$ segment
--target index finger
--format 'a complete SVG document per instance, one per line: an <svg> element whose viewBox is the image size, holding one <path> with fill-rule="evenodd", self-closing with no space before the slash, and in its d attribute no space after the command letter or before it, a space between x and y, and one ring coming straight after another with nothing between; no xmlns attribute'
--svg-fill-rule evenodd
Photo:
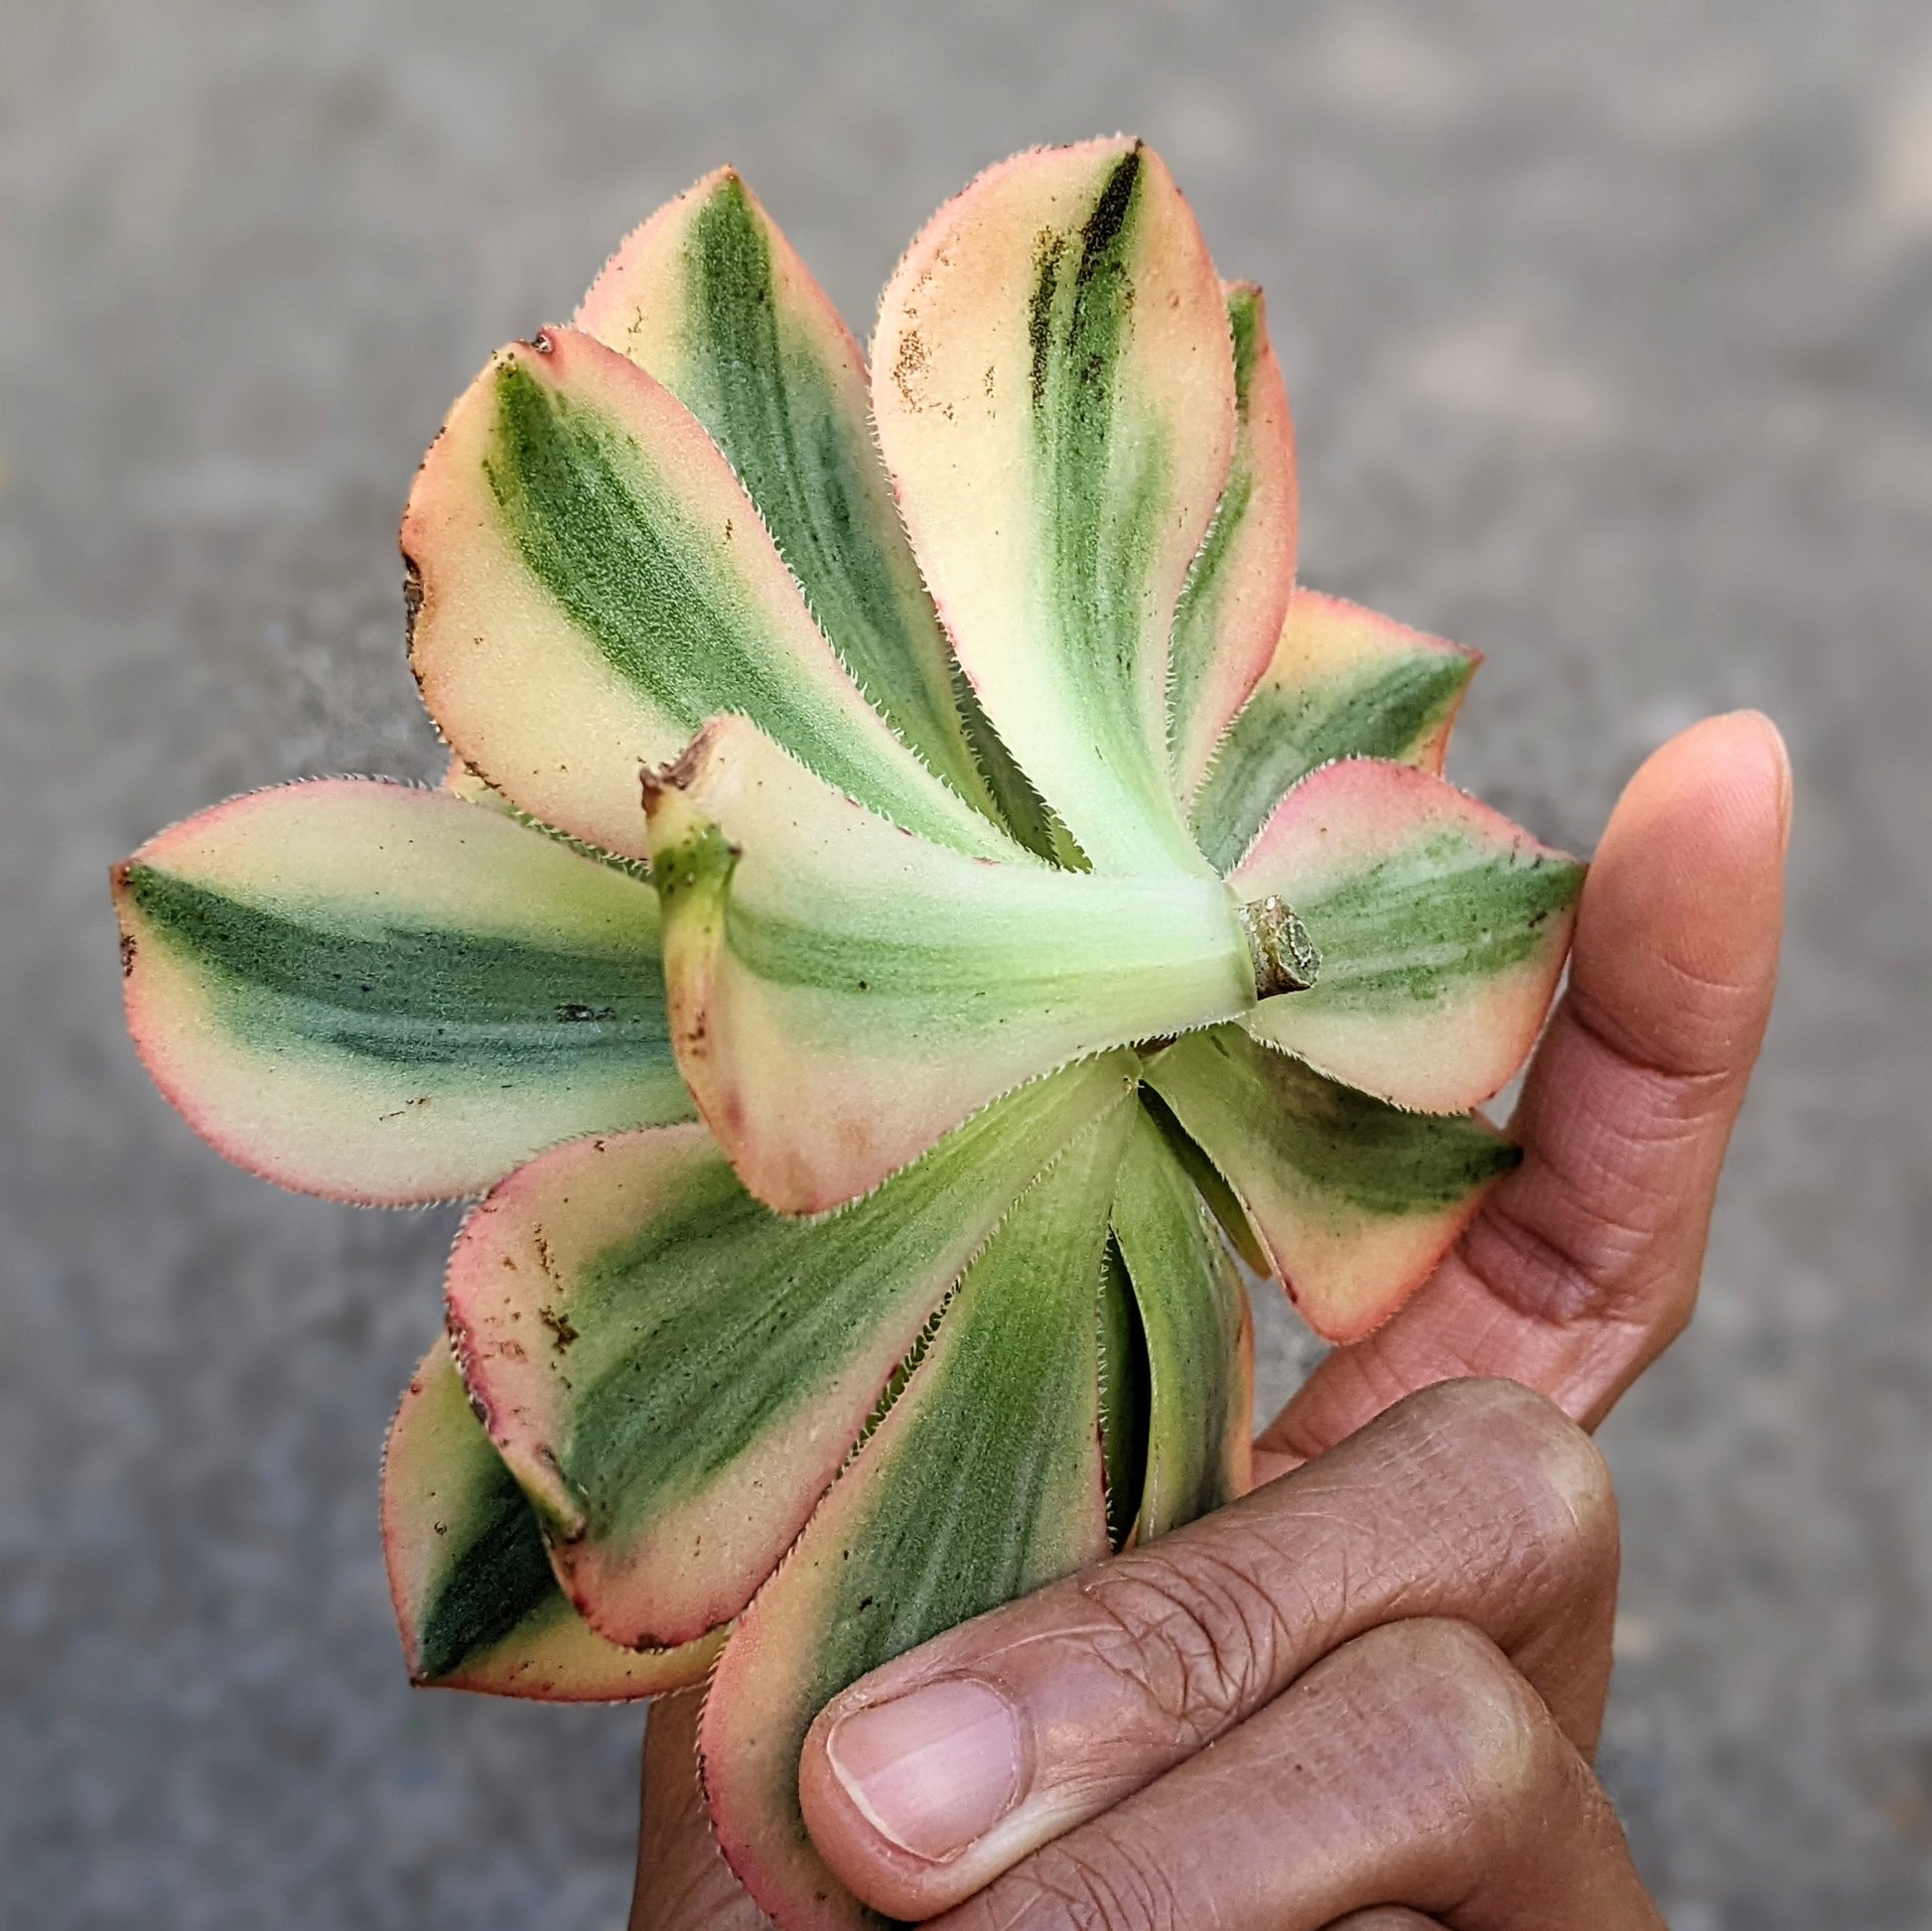
<svg viewBox="0 0 1932 1931"><path fill-rule="evenodd" d="M819 1853L856 1894L894 1916L920 1918L961 1900L1051 1839L1104 1811L1231 1730L1335 1647L1389 1619L1435 1615L1470 1622L1508 1656L1579 1748L1592 1746L1606 1689L1617 1549L1610 1485L1592 1444L1547 1404L1512 1384L1488 1382L1430 1389L1314 1464L1211 1516L957 1628L886 1666L833 1700L810 1729L799 1770L803 1815Z"/></svg>
<svg viewBox="0 0 1932 1931"><path fill-rule="evenodd" d="M1569 989L1534 1059L1512 1128L1524 1146L1523 1165L1497 1184L1457 1247L1408 1306L1370 1337L1332 1352L1257 1444L1258 1473L1272 1473L1321 1451L1407 1393L1438 1380L1466 1375L1508 1376L1536 1389L1591 1428L1691 1316L1721 1167L1771 1009L1782 920L1782 873L1791 813L1791 767L1771 721L1749 711L1708 720L1666 743L1632 777L1605 830L1580 905Z"/></svg>

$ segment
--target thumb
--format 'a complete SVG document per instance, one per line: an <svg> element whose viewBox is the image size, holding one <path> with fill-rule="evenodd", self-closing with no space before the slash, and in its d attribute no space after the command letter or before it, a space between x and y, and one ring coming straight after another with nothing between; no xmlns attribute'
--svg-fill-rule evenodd
<svg viewBox="0 0 1932 1931"><path fill-rule="evenodd" d="M1455 1250L1405 1309L1364 1341L1333 1351L1256 1446L1261 1476L1319 1452L1407 1394L1439 1380L1471 1375L1514 1378L1591 1428L1691 1317L1722 1163L1770 1015L1782 921L1782 874L1791 813L1791 767L1776 727L1757 713L1709 719L1665 744L1634 775L1613 813L1584 888L1568 990L1534 1058L1512 1129L1524 1148L1523 1165L1497 1184Z"/></svg>

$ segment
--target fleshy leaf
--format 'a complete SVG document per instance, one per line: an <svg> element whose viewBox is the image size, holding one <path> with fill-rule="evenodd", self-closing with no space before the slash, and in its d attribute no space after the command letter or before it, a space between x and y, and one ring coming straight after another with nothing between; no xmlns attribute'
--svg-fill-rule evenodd
<svg viewBox="0 0 1932 1931"><path fill-rule="evenodd" d="M1098 870L1194 872L1200 864L1170 785L1166 715L1169 634L1179 594L1228 476L1235 426L1232 350L1222 292L1192 215L1160 158L1137 141L1118 139L1024 154L988 171L932 217L886 288L872 363L879 438L918 556L967 674L998 733Z"/></svg>
<svg viewBox="0 0 1932 1931"><path fill-rule="evenodd" d="M1329 1080L1296 1059L1256 1042L1237 1026L1221 1026L1179 1040L1150 1062L1146 1078L1236 1192L1297 1308L1314 1330L1330 1341L1350 1342L1379 1324L1421 1284L1473 1214L1485 1186L1519 1160L1518 1151L1477 1117L1409 1114Z"/></svg>
<svg viewBox="0 0 1932 1931"><path fill-rule="evenodd" d="M1119 1173L1112 1214L1113 1231L1139 1310L1149 1367L1150 1399L1145 1483L1139 1506L1139 1539L1149 1541L1245 1493L1251 1479L1252 1332L1246 1290L1189 1177L1177 1166L1153 1120L1140 1110Z"/></svg>
<svg viewBox="0 0 1932 1931"><path fill-rule="evenodd" d="M1165 1138L1170 1154L1192 1182L1208 1212L1242 1263L1252 1272L1266 1276L1274 1271L1270 1257L1239 1199L1220 1171L1186 1132L1171 1109L1152 1086L1142 1086L1141 1102Z"/></svg>
<svg viewBox="0 0 1932 1931"><path fill-rule="evenodd" d="M504 816L516 818L516 808L499 792L495 790L480 775L453 755L448 760L439 789L466 802L484 807Z"/></svg>
<svg viewBox="0 0 1932 1931"><path fill-rule="evenodd" d="M1089 860L1057 814L1047 805L994 729L964 671L954 660L954 696L973 757L1002 822L1026 849L1067 870L1090 871Z"/></svg>
<svg viewBox="0 0 1932 1931"><path fill-rule="evenodd" d="M866 1191L995 1095L1083 1053L1231 1017L1252 1008L1255 971L1225 887L1210 877L1130 879L982 862L911 837L822 784L741 718L710 725L683 760L650 787L652 863L664 918L666 979L675 1048L697 1106L752 1192L783 1212L817 1212Z"/></svg>
<svg viewBox="0 0 1932 1931"><path fill-rule="evenodd" d="M1096 1297L1113 1175L1130 1112L1125 1108L1075 1144L1024 1199L965 1277L904 1390L816 1513L796 1547L739 1623L714 1676L699 1735L706 1785L720 1847L757 1901L789 1931L850 1931L887 1922L851 1897L818 1858L804 1830L796 1791L800 1746L818 1709L859 1677L940 1632L1108 1553L1098 1438Z"/></svg>
<svg viewBox="0 0 1932 1931"><path fill-rule="evenodd" d="M1170 736L1176 781L1183 797L1192 797L1222 736L1274 659L1294 587L1298 529L1298 496L1293 432L1287 392L1267 331L1263 296L1255 285L1241 282L1225 290L1233 345L1238 427L1230 473L1212 525L1191 569L1177 612L1171 645Z"/></svg>
<svg viewBox="0 0 1932 1931"><path fill-rule="evenodd" d="M1128 1102L1134 1063L1124 1055L1071 1068L987 1110L876 1193L841 1214L808 1223L775 1216L745 1193L717 1146L696 1126L589 1142L536 1161L499 1186L472 1216L450 1261L450 1319L465 1380L502 1453L543 1519L560 1579L595 1628L623 1643L679 1643L737 1614L797 1533L851 1448L890 1378L962 1271L1019 1195L1079 1132Z"/></svg>
<svg viewBox="0 0 1932 1931"><path fill-rule="evenodd" d="M436 792L362 779L296 783L239 797L162 833L115 872L128 1015L135 1041L160 1088L213 1147L238 1164L282 1184L353 1200L399 1204L479 1190L539 1150L588 1132L633 1128L691 1116L668 1040L653 890L496 812Z"/></svg>
<svg viewBox="0 0 1932 1931"><path fill-rule="evenodd" d="M735 171L721 168L655 213L614 255L580 306L575 326L637 362L692 411L733 465L842 660L902 737L961 794L984 805L1030 850L1065 864L1074 858L1062 832L986 719L951 652L914 558L874 438L865 357L810 271Z"/></svg>
<svg viewBox="0 0 1932 1931"><path fill-rule="evenodd" d="M391 1591L412 1682L423 1685L552 1701L621 1701L646 1697L701 1682L724 1641L723 1631L675 1650L643 1654L609 1643L588 1627L558 1587L533 1511L470 1408L445 1337L439 1337L410 1382L389 1433L383 1463L382 1525Z"/></svg>
<svg viewBox="0 0 1932 1931"><path fill-rule="evenodd" d="M1296 1053L1324 1073L1401 1106L1434 1113L1460 1112L1493 1096L1519 1068L1542 1026L1564 965L1585 868L1427 770L1365 758L1325 766L1292 788L1228 881L1245 902L1276 895L1293 907L1320 955L1319 980L1310 989L1264 1000L1248 1019L1255 1036Z"/></svg>
<svg viewBox="0 0 1932 1931"><path fill-rule="evenodd" d="M643 882L648 880L647 862L622 856L545 824L524 811L457 757L450 757L439 788L451 795L486 809L558 841L581 854Z"/></svg>
<svg viewBox="0 0 1932 1931"><path fill-rule="evenodd" d="M1309 773L1341 758L1366 757L1406 763L1440 774L1455 714L1481 654L1424 633L1352 603L1297 585L1277 646L1264 675L1220 744L1194 798L1193 822L1200 849L1224 874L1237 864L1284 793Z"/></svg>
<svg viewBox="0 0 1932 1931"><path fill-rule="evenodd" d="M731 468L694 417L635 363L575 331L553 330L501 350L457 404L420 470L403 522L402 546L411 571L411 660L434 718L464 761L537 820L617 854L644 856L635 785L639 766L673 758L707 717L726 711L751 715L824 777L911 830L970 851L1004 855L1015 850L993 824L922 765L852 683Z"/></svg>
<svg viewBox="0 0 1932 1931"><path fill-rule="evenodd" d="M585 298L574 325L644 367L695 415L731 463L799 583L820 624L863 689L910 745L964 796L985 794L954 701L952 658L910 549L872 434L866 367L859 346L802 260L735 171L721 168L651 216L615 254Z"/></svg>

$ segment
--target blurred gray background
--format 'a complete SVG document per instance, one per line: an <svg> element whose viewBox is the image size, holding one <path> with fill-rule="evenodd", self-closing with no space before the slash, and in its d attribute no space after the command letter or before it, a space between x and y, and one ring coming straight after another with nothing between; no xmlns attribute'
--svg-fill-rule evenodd
<svg viewBox="0 0 1932 1931"><path fill-rule="evenodd" d="M1700 1321L1604 1432L1627 1511L1628 1570L1606 1771L1675 1931L1907 1931L1932 1921L1932 1329L1928 1314L1932 783L1932 14L1922 0L1327 1L1319 4L381 4L379 0L0 0L0 1919L13 1926L617 1928L626 1899L638 1719L409 1693L388 1618L374 1519L378 1443L395 1394L434 1328L449 1213L367 1214L274 1193L207 1153L149 1089L121 1033L105 867L159 825L245 786L326 769L431 774L438 762L403 666L394 524L412 469L448 403L498 342L564 315L618 236L708 166L738 161L864 333L875 291L919 220L979 166L1019 146L1131 125L1160 144L1193 198L1224 271L1262 279L1301 424L1307 577L1489 651L1457 745L1456 774L1547 836L1587 850L1634 761L1700 712L1757 704L1791 735L1801 801L1786 989L1725 1188ZM1293 1345L1275 1322L1269 1373L1287 1386Z"/></svg>

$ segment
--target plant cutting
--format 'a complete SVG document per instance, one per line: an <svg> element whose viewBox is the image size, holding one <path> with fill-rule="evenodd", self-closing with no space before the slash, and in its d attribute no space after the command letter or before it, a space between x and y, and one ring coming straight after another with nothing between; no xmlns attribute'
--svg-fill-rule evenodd
<svg viewBox="0 0 1932 1931"><path fill-rule="evenodd" d="M1321 1336L1365 1335L1429 1274L1515 1151L1477 1112L1525 1059L1561 975L1582 869L1444 780L1444 754L1475 654L1296 583L1297 491L1290 413L1258 289L1223 281L1160 157L1118 138L1024 154L985 173L932 218L887 285L870 361L739 176L712 174L629 236L565 326L504 347L459 400L419 472L402 524L411 665L454 760L440 792L358 778L303 781L235 799L162 833L115 871L129 1024L157 1083L219 1152L281 1184L375 1205L481 1194L450 1256L446 1322L397 1411L384 1466L382 1525L404 1649L417 1682L558 1700L643 1697L710 1678L700 1750L720 1846L781 1926L876 1923L817 1861L797 1808L796 1756L810 1719L838 1689L935 1632L1239 1495L1247 1484L1252 1342L1242 1267L1279 1281Z"/></svg>

